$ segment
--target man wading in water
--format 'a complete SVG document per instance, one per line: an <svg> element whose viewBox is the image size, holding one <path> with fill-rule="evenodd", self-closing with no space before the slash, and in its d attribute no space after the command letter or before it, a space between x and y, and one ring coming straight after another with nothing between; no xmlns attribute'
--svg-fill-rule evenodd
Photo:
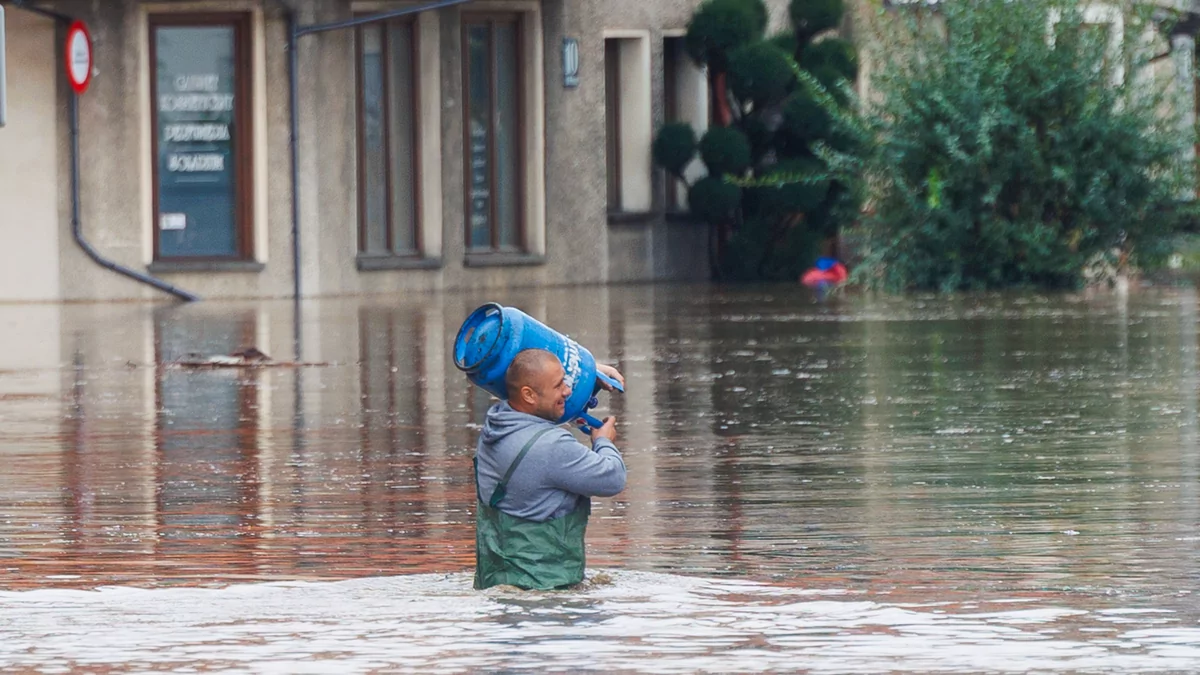
<svg viewBox="0 0 1200 675"><path fill-rule="evenodd" d="M526 589L544 590L568 586L583 581L585 564L584 537L590 511L590 496L613 497L625 488L626 469L616 445L615 417L607 417L600 428L591 430L591 448L579 443L569 430L558 425L571 390L564 382L564 370L558 358L547 350L531 349L520 352L511 362L505 378L508 399L490 407L477 446L475 465L477 496L476 570L473 587L480 590L504 583ZM623 377L613 368L597 364L597 370L623 383Z"/></svg>

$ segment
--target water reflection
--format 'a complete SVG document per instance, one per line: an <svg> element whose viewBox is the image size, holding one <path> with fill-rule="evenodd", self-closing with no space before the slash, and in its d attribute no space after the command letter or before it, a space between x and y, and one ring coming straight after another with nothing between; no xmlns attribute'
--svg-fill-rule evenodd
<svg viewBox="0 0 1200 675"><path fill-rule="evenodd" d="M114 305L0 308L0 554L0 588L201 585L251 580L334 579L416 573L462 573L474 562L470 455L489 399L455 371L447 349L463 317L485 299L514 304L579 340L627 374L629 393L611 400L632 476L625 493L597 503L589 538L593 567L746 578L811 588L851 589L905 601L1009 596L1069 598L1072 607L1152 606L1194 621L1200 507L1197 410L1197 296L1191 289L1143 291L1127 296L993 296L895 299L837 298L819 305L803 292L777 288L618 287L306 303L302 318L304 367L191 369L171 365L188 354L220 354L251 345L284 360L292 356L291 303L206 303L189 308Z"/></svg>

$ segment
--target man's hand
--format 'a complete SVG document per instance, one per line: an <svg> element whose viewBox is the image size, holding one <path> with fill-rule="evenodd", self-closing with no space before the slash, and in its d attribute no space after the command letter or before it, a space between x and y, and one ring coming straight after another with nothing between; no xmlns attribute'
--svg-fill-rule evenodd
<svg viewBox="0 0 1200 675"><path fill-rule="evenodd" d="M591 431L591 438L593 443L602 438L603 438L615 443L617 435L615 425L617 419L613 416L604 418L602 426Z"/></svg>
<svg viewBox="0 0 1200 675"><path fill-rule="evenodd" d="M624 387L625 383L623 376L618 370L611 366L597 363L596 368L597 372L601 373L617 381ZM612 391L613 387L608 383L601 379L599 381L602 388L608 391Z"/></svg>

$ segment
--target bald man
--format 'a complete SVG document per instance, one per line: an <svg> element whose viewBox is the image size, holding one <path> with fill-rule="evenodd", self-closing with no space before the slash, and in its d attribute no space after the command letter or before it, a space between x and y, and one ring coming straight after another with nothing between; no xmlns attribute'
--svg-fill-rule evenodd
<svg viewBox="0 0 1200 675"><path fill-rule="evenodd" d="M507 583L525 589L549 589L566 587L584 580L584 538L592 496L615 496L625 488L626 468L615 444L615 417L605 418L603 426L592 430L590 447L579 442L570 431L558 424L572 390L564 383L565 372L557 356L547 351L530 349L517 354L506 373L507 400L497 403L488 412L475 457L477 491L476 590ZM610 367L598 365L597 369L623 383L620 373Z"/></svg>

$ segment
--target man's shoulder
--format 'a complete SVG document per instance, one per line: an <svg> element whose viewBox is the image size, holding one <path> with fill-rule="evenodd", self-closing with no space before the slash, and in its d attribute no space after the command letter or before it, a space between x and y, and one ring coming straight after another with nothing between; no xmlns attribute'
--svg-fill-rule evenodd
<svg viewBox="0 0 1200 675"><path fill-rule="evenodd" d="M590 452L590 448L578 440L566 427L556 426L540 436L536 445L548 451L552 451L551 455L561 461L570 462Z"/></svg>

